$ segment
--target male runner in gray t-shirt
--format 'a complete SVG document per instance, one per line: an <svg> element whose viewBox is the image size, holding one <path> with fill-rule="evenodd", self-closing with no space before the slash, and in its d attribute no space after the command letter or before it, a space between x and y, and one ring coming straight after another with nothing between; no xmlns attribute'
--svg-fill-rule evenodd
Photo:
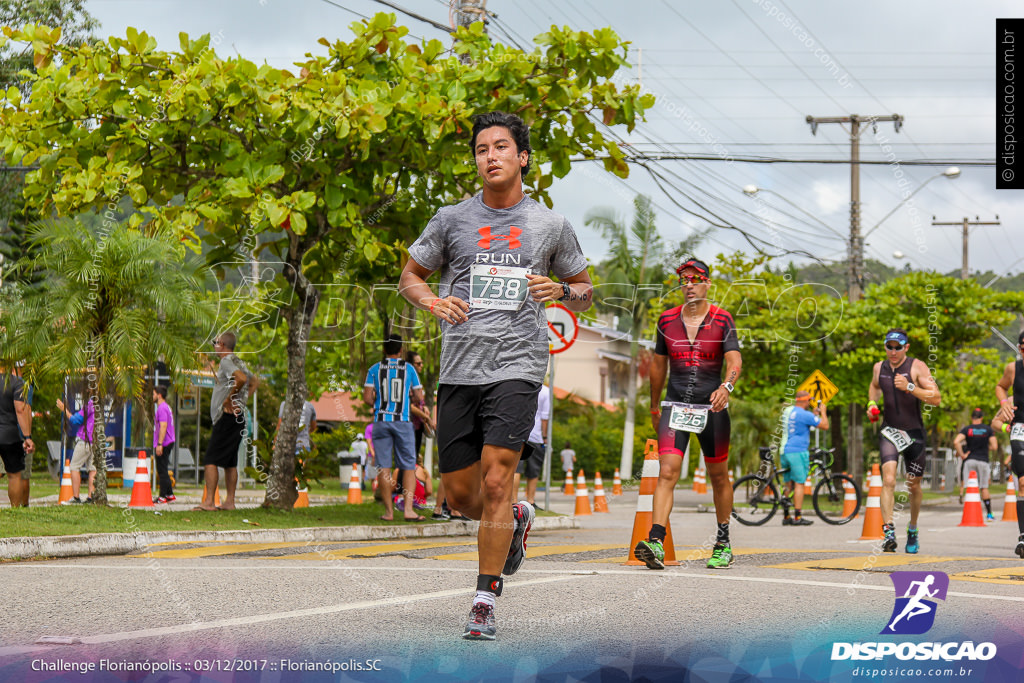
<svg viewBox="0 0 1024 683"><path fill-rule="evenodd" d="M401 276L400 290L407 300L438 318L443 335L437 425L440 471L450 507L481 523L478 539L479 573L474 603L463 638L494 640L494 598L501 593L503 575L515 574L525 557L525 542L535 511L525 500L512 505L512 477L533 425L537 396L549 360L544 302L561 301L571 310L584 311L591 305L592 287L585 259L569 221L525 196L521 183L530 165L529 129L517 116L493 111L474 118L472 148L484 191L458 205L441 208L409 250L410 259ZM439 295L433 294L425 279L440 269ZM549 279L552 272L560 282Z"/></svg>

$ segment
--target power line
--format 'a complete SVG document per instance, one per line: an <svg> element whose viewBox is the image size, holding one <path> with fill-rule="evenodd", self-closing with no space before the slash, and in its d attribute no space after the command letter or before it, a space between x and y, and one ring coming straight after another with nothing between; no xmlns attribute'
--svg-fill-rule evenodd
<svg viewBox="0 0 1024 683"><path fill-rule="evenodd" d="M454 31L451 27L440 23L419 14L411 11L394 3L389 0L372 0L375 2L389 7L418 20L434 27L447 33L453 33Z"/></svg>

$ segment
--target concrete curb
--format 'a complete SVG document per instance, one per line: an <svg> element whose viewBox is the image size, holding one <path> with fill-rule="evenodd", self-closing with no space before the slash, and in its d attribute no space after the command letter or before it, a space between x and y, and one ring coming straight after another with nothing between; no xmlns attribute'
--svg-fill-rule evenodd
<svg viewBox="0 0 1024 683"><path fill-rule="evenodd" d="M255 542L265 543L284 542L307 542L311 543L446 537L475 535L480 523L475 522L444 522L387 526L318 527L307 528L212 531L181 531L91 534L41 537L20 537L0 539L0 559L62 558L126 554L144 549L150 545L165 543ZM580 528L579 522L571 517L539 517L533 522L532 531L542 531Z"/></svg>

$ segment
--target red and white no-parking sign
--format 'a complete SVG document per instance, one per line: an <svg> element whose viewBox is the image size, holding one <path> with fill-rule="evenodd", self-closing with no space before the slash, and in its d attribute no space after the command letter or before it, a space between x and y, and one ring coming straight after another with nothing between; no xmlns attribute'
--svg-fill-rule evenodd
<svg viewBox="0 0 1024 683"><path fill-rule="evenodd" d="M549 350L551 354L556 354L567 350L576 340L578 333L578 321L573 312L563 305L555 303L546 308L546 314L548 330Z"/></svg>

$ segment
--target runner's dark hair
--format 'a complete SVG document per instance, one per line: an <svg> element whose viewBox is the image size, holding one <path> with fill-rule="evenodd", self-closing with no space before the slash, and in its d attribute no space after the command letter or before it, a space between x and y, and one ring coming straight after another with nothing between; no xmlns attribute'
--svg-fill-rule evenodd
<svg viewBox="0 0 1024 683"><path fill-rule="evenodd" d="M402 348L402 337L396 334L393 334L389 336L388 340L384 342L383 347L385 354L389 356L399 353Z"/></svg>
<svg viewBox="0 0 1024 683"><path fill-rule="evenodd" d="M475 155L477 137L480 132L491 127L500 126L508 129L516 145L517 153L525 151L529 153L527 163L521 170L521 177L525 177L529 171L532 160L532 148L530 144L530 129L521 118L513 114L499 111L495 111L476 115L473 119L473 125L471 145L471 151Z"/></svg>

